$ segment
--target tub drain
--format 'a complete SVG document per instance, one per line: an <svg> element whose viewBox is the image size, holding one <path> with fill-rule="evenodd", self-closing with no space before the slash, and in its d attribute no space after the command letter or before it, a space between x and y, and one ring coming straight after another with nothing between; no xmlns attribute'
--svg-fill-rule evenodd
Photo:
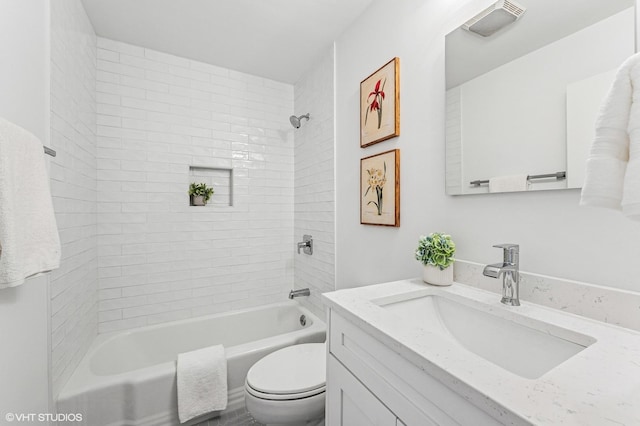
<svg viewBox="0 0 640 426"><path fill-rule="evenodd" d="M305 326L307 321L305 315L301 315L299 319L300 324L303 326Z"/></svg>

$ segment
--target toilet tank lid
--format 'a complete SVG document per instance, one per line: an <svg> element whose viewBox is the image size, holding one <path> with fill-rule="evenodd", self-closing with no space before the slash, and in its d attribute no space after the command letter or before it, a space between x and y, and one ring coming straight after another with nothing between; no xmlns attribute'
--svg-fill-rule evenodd
<svg viewBox="0 0 640 426"><path fill-rule="evenodd" d="M250 387L260 392L272 394L292 394L306 392L325 386L326 382L326 347L324 343L310 343L291 346L276 351L266 356L254 364L247 373L247 382Z"/></svg>

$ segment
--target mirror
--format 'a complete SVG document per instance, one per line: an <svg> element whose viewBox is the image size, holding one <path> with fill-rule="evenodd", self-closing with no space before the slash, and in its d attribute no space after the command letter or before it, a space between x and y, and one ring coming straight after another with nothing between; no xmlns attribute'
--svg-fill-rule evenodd
<svg viewBox="0 0 640 426"><path fill-rule="evenodd" d="M446 192L450 195L489 193L489 179L492 192L502 192L578 188L582 186L586 158L593 139L595 120L600 104L613 80L617 68L635 52L635 0L501 0L495 6L521 6L525 11L517 20L486 37L460 27L446 35ZM499 18L485 21L490 26L498 24L501 17L483 10L485 16Z"/></svg>

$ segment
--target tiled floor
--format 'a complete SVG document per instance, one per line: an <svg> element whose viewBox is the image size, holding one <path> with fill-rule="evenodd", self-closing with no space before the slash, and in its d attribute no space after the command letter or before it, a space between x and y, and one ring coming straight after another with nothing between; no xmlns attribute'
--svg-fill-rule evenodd
<svg viewBox="0 0 640 426"><path fill-rule="evenodd" d="M234 411L229 413L223 413L220 417L203 422L194 426L262 426L262 424L255 421L252 417L250 413L244 409Z"/></svg>

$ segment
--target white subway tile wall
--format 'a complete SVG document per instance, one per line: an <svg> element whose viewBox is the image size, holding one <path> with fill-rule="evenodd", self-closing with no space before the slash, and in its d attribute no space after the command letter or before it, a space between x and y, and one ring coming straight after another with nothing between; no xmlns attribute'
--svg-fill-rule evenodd
<svg viewBox="0 0 640 426"><path fill-rule="evenodd" d="M105 332L236 309L284 300L293 283L294 157L293 131L287 119L293 112L293 86L99 37L97 41L97 141L99 293L99 332ZM190 180L189 167L233 168L233 207L214 199L205 207L189 207L187 191ZM215 188L218 195L227 197L228 188Z"/></svg>
<svg viewBox="0 0 640 426"><path fill-rule="evenodd" d="M57 151L57 156L51 160L51 189L62 246L62 258L61 267L51 273L51 339L52 353L51 364L53 394L54 398L73 372L97 333L97 273L96 198L97 191L96 168L96 35L80 0L51 1L51 147Z"/></svg>
<svg viewBox="0 0 640 426"><path fill-rule="evenodd" d="M312 234L314 241L314 255L296 254L294 288L310 288L311 296L297 299L318 316L324 319L324 311L320 296L321 293L335 290L334 209L334 71L334 50L332 47L322 58L295 86L295 115L310 113L310 121L303 120L301 127L295 131L295 215L294 224L296 241L301 241L304 234Z"/></svg>

